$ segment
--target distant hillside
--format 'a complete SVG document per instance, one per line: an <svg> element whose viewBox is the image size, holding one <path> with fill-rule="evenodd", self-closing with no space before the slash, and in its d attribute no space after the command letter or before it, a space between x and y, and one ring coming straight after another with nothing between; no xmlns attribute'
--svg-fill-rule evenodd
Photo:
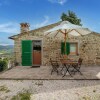
<svg viewBox="0 0 100 100"><path fill-rule="evenodd" d="M12 45L8 45L6 46L0 45L0 53L4 53L2 54L8 53L12 53L13 51L14 46Z"/></svg>
<svg viewBox="0 0 100 100"><path fill-rule="evenodd" d="M12 45L8 45L6 46L0 45L0 50L2 50L13 49L14 46Z"/></svg>

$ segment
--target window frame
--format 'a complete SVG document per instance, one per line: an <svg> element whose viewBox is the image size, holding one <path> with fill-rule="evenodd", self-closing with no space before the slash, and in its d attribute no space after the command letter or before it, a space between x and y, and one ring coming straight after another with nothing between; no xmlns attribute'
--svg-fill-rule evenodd
<svg viewBox="0 0 100 100"><path fill-rule="evenodd" d="M76 44L76 52L70 52L70 54L69 55L78 55L79 52L79 45L78 45L78 42L69 42L70 43L70 46L71 46L71 44ZM71 47L70 47L71 48Z"/></svg>

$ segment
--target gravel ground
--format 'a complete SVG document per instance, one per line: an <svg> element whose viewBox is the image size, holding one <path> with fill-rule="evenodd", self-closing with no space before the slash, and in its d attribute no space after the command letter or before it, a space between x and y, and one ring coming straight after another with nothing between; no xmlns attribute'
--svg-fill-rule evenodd
<svg viewBox="0 0 100 100"><path fill-rule="evenodd" d="M100 81L98 80L0 80L0 88L3 87L7 87L4 89L0 89L0 100L11 100L11 99L13 96L19 94L17 93L22 93L26 91L29 91L31 94L31 100L100 100Z"/></svg>

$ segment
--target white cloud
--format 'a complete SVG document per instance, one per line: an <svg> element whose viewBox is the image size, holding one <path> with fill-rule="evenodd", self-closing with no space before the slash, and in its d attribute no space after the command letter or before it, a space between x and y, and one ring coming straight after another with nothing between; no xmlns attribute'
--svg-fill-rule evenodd
<svg viewBox="0 0 100 100"><path fill-rule="evenodd" d="M19 24L17 23L11 22L6 23L0 24L0 33L18 33L19 31L18 32L19 28Z"/></svg>
<svg viewBox="0 0 100 100"><path fill-rule="evenodd" d="M37 28L47 25L49 21L49 17L48 16L44 16L44 18L45 18L43 22L38 23L34 25L32 25L32 27Z"/></svg>
<svg viewBox="0 0 100 100"><path fill-rule="evenodd" d="M57 3L61 5L63 5L69 0L47 0L52 3Z"/></svg>
<svg viewBox="0 0 100 100"><path fill-rule="evenodd" d="M0 45L5 46L12 45L14 44L12 44L0 43Z"/></svg>

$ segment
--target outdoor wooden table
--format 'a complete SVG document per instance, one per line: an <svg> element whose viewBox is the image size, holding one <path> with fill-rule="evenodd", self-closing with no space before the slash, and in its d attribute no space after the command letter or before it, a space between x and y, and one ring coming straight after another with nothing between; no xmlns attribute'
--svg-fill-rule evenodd
<svg viewBox="0 0 100 100"><path fill-rule="evenodd" d="M66 75L67 71L70 75L72 78L72 76L69 70L70 67L73 67L74 70L74 66L72 65L77 64L79 63L77 61L67 60L61 60L61 62L63 66L63 68L66 68L65 72L63 76L64 77Z"/></svg>

